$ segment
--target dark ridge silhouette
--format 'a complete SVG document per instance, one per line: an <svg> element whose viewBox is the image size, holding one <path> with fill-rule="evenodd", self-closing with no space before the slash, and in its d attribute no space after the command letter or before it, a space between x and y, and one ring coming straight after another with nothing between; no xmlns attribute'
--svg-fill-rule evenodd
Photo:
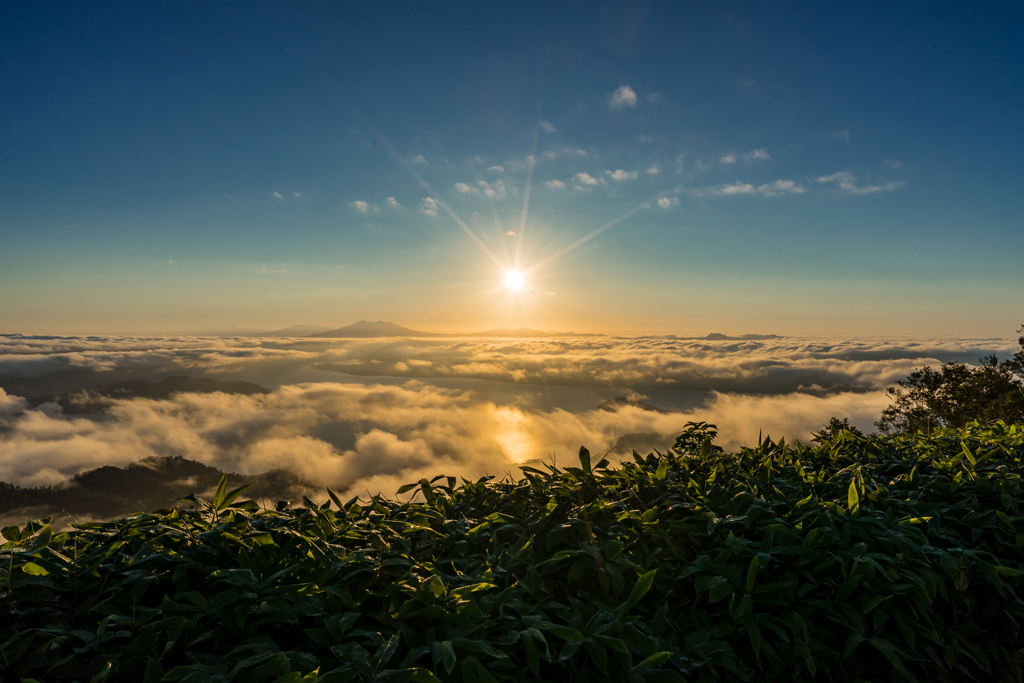
<svg viewBox="0 0 1024 683"><path fill-rule="evenodd" d="M77 517L112 518L140 511L150 511L171 507L176 500L191 493L203 494L215 490L222 475L227 474L229 487L233 488L246 483L252 484L242 496L249 499L297 499L313 486L284 469L253 475L227 473L199 462L177 457L150 457L124 467L105 466L76 475L67 482L54 486L24 488L0 481L0 514L8 520L17 519L19 509L25 509L27 517L37 518L41 509L46 514L59 515L66 512Z"/></svg>
<svg viewBox="0 0 1024 683"><path fill-rule="evenodd" d="M436 337L451 336L442 334L425 332L414 330L387 321L360 321L354 324L320 333L313 334L308 336L323 338L363 338L386 337Z"/></svg>
<svg viewBox="0 0 1024 683"><path fill-rule="evenodd" d="M212 393L217 392L248 395L270 393L270 390L253 383L238 381L224 381L184 376L172 376L159 381L137 380L129 380L91 387L83 390L48 396L40 396L28 399L30 404L34 408L44 403L55 402L59 404L65 414L97 414L105 412L112 404L114 399L143 398L158 400L165 399L176 393Z"/></svg>
<svg viewBox="0 0 1024 683"><path fill-rule="evenodd" d="M778 335L770 334L765 335L759 334L747 334L739 336L731 336L720 333L711 333L702 339L718 341L721 340L757 340L778 339L783 337Z"/></svg>
<svg viewBox="0 0 1024 683"><path fill-rule="evenodd" d="M666 452L674 445L674 436L656 433L628 433L619 437L609 453L620 455L628 455L633 451L646 454L656 450L662 453Z"/></svg>
<svg viewBox="0 0 1024 683"><path fill-rule="evenodd" d="M665 414L675 413L676 411L660 408L651 404L635 399L620 397L606 400L598 405L599 409L606 411L613 412L628 406L639 408L643 410Z"/></svg>

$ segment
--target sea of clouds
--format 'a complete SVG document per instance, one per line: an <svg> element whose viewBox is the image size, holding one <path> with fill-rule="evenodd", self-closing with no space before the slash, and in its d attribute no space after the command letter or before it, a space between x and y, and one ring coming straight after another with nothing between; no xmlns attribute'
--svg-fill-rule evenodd
<svg viewBox="0 0 1024 683"><path fill-rule="evenodd" d="M520 340L451 338L338 340L169 337L0 337L0 479L23 486L56 485L81 472L104 465L124 466L150 456L179 455L243 475L286 467L317 487L329 486L340 491L393 493L399 485L440 474L474 477L515 473L517 465L539 461L572 463L581 444L600 454L612 448L623 434L658 434L667 447L690 420L718 424L719 444L731 449L754 442L760 433L805 441L832 416L846 417L866 431L888 403L884 389L916 368L953 360L972 362L986 354L1012 355L1015 340L782 339L721 341L659 337L571 337ZM30 409L27 399L132 378L154 379L182 375L255 382L271 390L268 395L178 394L167 400L124 399L102 416L64 415L56 402ZM641 399L676 412L656 412L629 405L612 411L599 408L599 402L618 395Z"/></svg>

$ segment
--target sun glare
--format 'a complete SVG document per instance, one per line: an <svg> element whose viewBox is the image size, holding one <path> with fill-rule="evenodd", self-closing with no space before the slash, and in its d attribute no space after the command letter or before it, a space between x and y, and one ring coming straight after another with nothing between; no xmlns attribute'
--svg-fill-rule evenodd
<svg viewBox="0 0 1024 683"><path fill-rule="evenodd" d="M512 290L521 290L524 286L524 275L517 271L510 271L506 274L505 281L505 286Z"/></svg>

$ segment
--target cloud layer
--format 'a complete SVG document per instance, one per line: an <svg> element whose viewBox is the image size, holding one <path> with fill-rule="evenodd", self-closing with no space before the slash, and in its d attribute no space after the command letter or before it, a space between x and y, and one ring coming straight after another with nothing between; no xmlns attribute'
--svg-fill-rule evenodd
<svg viewBox="0 0 1024 683"><path fill-rule="evenodd" d="M283 386L270 395L178 394L165 401L138 399L119 400L108 416L89 418L65 416L52 404L6 417L0 440L0 480L26 486L57 485L80 472L104 465L124 466L150 456L183 456L229 471L250 475L284 467L318 487L329 486L340 491L392 492L403 483L440 474L474 477L515 471L518 464L552 459L568 465L582 444L599 453L611 449L622 434L662 434L665 449L690 420L707 420L722 426L723 445L732 448L755 439L753 424L769 425L773 435L804 439L831 414L847 415L867 425L885 400L881 394L842 394L824 398L802 395L759 397L716 394L699 409L683 413L659 413L628 406L614 412L597 409L574 413L563 410L537 411L480 400L471 392L444 389L415 381L400 386L317 383ZM340 431L350 435L349 444L336 437Z"/></svg>
<svg viewBox="0 0 1024 683"><path fill-rule="evenodd" d="M64 416L55 403L30 410L24 398L0 389L0 480L23 485L56 485L80 472L107 464L123 466L149 456L181 455L230 471L254 474L283 466L316 485L343 490L392 493L400 484L440 473L470 477L511 472L522 462L555 458L565 465L583 444L598 453L612 448L624 434L652 434L666 448L689 420L719 424L722 445L730 449L754 442L759 432L805 440L832 415L850 417L855 425L868 429L887 403L883 389L918 366L950 360L974 360L987 353L1009 354L1016 348L1012 340L829 340L792 338L716 341L662 337L570 337L520 340L462 338L361 340L83 337L65 338L0 336L0 379L9 386L58 381L89 387L123 377L186 374L256 381L275 389L268 395L178 394L164 401L119 399L106 416ZM699 392L686 411L659 413L628 406L613 412L597 408L602 397L635 391L655 394L671 408L673 392ZM528 397L555 392L561 384L584 398L577 408L544 406ZM338 380L309 382L294 379L304 372ZM504 393L483 391L506 386Z"/></svg>

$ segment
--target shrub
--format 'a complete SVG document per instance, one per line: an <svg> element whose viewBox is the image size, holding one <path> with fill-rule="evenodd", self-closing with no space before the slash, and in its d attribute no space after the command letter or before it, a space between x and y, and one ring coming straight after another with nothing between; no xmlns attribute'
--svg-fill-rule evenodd
<svg viewBox="0 0 1024 683"><path fill-rule="evenodd" d="M864 437L845 430L817 448L766 440L738 453L722 453L712 445L713 426L692 425L668 454L653 453L613 468L580 449L580 467L525 469L519 481L425 479L399 491L413 500L339 500L266 510L221 486L212 503L191 496L192 505L54 533L45 520L3 530L0 583L6 589L10 613L0 637L7 674L42 680L138 681L807 681L1019 681L1024 607L1020 600L1024 522L1019 510L1024 428L996 422L909 436Z"/></svg>

